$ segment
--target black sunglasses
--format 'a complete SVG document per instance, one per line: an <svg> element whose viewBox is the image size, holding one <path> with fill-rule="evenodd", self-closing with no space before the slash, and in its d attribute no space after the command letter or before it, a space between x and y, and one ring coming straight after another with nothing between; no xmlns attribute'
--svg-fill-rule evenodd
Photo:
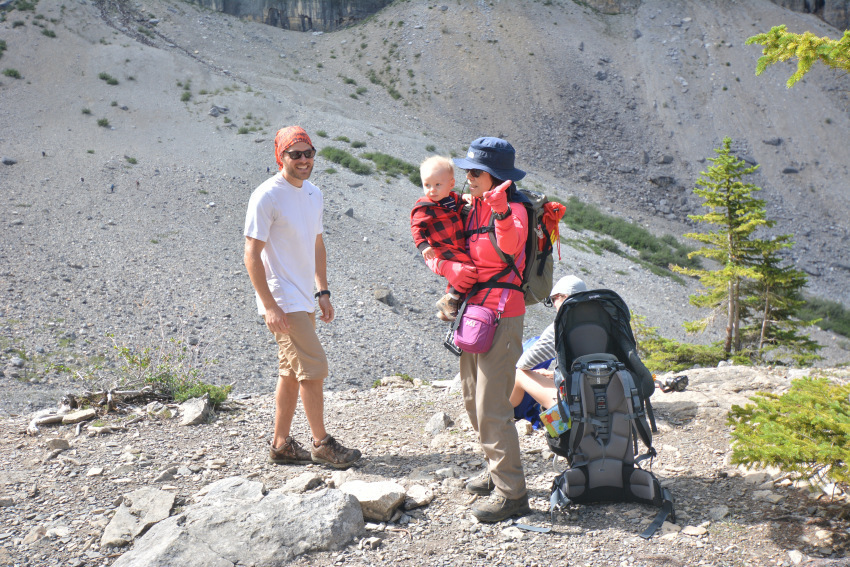
<svg viewBox="0 0 850 567"><path fill-rule="evenodd" d="M469 169L465 170L465 172L474 178L478 178L483 172L483 170L477 169Z"/></svg>
<svg viewBox="0 0 850 567"><path fill-rule="evenodd" d="M316 153L316 149L312 149L308 150L301 151L297 150L289 151L284 151L284 153L288 154L292 160L299 160L302 156L309 159L314 157Z"/></svg>

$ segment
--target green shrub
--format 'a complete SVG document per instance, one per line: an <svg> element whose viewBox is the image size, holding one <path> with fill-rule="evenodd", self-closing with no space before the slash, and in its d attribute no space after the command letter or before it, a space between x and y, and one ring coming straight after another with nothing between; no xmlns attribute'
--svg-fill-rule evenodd
<svg viewBox="0 0 850 567"><path fill-rule="evenodd" d="M436 152L436 146L432 144L430 144L425 146L425 148L427 152Z"/></svg>
<svg viewBox="0 0 850 567"><path fill-rule="evenodd" d="M796 317L803 321L808 321L820 319L816 324L820 328L838 333L846 337L850 337L850 314L841 303L814 297L806 298L805 304L795 313Z"/></svg>
<svg viewBox="0 0 850 567"><path fill-rule="evenodd" d="M336 137L332 140L337 141L339 141L347 143L351 142L349 141L351 140L347 137L341 135Z"/></svg>
<svg viewBox="0 0 850 567"><path fill-rule="evenodd" d="M202 365L198 364L197 351L191 349L181 340L172 338L163 341L160 345L139 350L126 346L114 345L124 362L120 372L120 384L127 387L135 387L150 386L155 392L179 402L208 393L211 402L216 405L225 401L233 386L216 386L202 381Z"/></svg>
<svg viewBox="0 0 850 567"><path fill-rule="evenodd" d="M372 169L369 165L362 162L352 155L344 150L331 147L325 147L317 154L332 162L343 166L355 173L361 175L371 175Z"/></svg>
<svg viewBox="0 0 850 567"><path fill-rule="evenodd" d="M4 76L16 79L21 79L22 77L20 73L17 69L9 68L5 69L4 68L3 74Z"/></svg>
<svg viewBox="0 0 850 567"><path fill-rule="evenodd" d="M401 93L391 86L388 86L387 89L388 94L394 99L397 100L401 98L403 98L402 97Z"/></svg>
<svg viewBox="0 0 850 567"><path fill-rule="evenodd" d="M631 324L637 342L638 352L642 361L649 370L655 373L683 371L695 367L716 367L719 362L725 359L725 353L722 345L719 341L709 345L699 345L680 342L662 337L658 331L657 327L649 327L645 322L645 317L632 314ZM742 357L733 359L737 363L749 365L749 361Z"/></svg>
<svg viewBox="0 0 850 567"><path fill-rule="evenodd" d="M25 22L22 20L17 20L13 22L13 28L21 27L25 25Z"/></svg>
<svg viewBox="0 0 850 567"><path fill-rule="evenodd" d="M41 34L51 38L55 38L56 36L55 32L52 30L47 29L43 29Z"/></svg>
<svg viewBox="0 0 850 567"><path fill-rule="evenodd" d="M187 102L191 99L192 95L191 92L187 91L183 91L181 95L181 101L183 102Z"/></svg>
<svg viewBox="0 0 850 567"><path fill-rule="evenodd" d="M671 234L660 238L653 235L644 228L620 218L602 212L595 206L581 202L577 197L570 197L567 203L563 222L575 231L588 230L610 236L637 251L641 260L665 269L671 264L697 268L701 266L698 258L688 258L688 254L693 249L680 243Z"/></svg>
<svg viewBox="0 0 850 567"><path fill-rule="evenodd" d="M137 164L137 159L133 157L127 156L125 156L125 160L126 159L128 163L133 164Z"/></svg>
<svg viewBox="0 0 850 567"><path fill-rule="evenodd" d="M327 132L323 130L318 130L317 132L316 130L316 135L323 138L327 138L328 136Z"/></svg>
<svg viewBox="0 0 850 567"><path fill-rule="evenodd" d="M117 85L119 81L107 73L103 72L102 72L98 74L98 78L106 82L107 84L112 85Z"/></svg>
<svg viewBox="0 0 850 567"><path fill-rule="evenodd" d="M365 87L358 87L356 90L356 94L358 95L362 95L366 93L367 92L367 88Z"/></svg>
<svg viewBox="0 0 850 567"><path fill-rule="evenodd" d="M0 40L0 58L2 58L3 53L7 48L7 44L5 40Z"/></svg>
<svg viewBox="0 0 850 567"><path fill-rule="evenodd" d="M110 125L109 121L105 118L100 118L102 119L98 119L97 124L98 126L103 127L109 127Z"/></svg>
<svg viewBox="0 0 850 567"><path fill-rule="evenodd" d="M351 147L354 148L361 148L366 146L366 143L361 141L352 141L351 143Z"/></svg>
<svg viewBox="0 0 850 567"><path fill-rule="evenodd" d="M733 405L728 417L728 423L734 427L732 434L732 464L772 466L810 478L825 473L829 478L846 486L850 481L850 445L847 441L850 436L850 385L833 384L828 379L808 377L792 381L790 390L782 395L761 392L750 399L755 403L742 407Z"/></svg>
<svg viewBox="0 0 850 567"><path fill-rule="evenodd" d="M237 133L241 135L247 134L251 131L250 130L248 127L242 126L241 128L240 126Z"/></svg>

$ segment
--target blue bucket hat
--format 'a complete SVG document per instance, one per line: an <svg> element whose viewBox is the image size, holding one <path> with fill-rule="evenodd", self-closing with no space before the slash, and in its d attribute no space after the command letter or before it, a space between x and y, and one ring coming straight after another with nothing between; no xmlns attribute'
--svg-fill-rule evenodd
<svg viewBox="0 0 850 567"><path fill-rule="evenodd" d="M472 142L468 150L465 158L456 158L452 160L456 166L463 169L479 169L487 172L497 179L504 180L518 181L525 177L526 173L518 168L514 167L515 151L510 143L502 139L494 137L481 137Z"/></svg>

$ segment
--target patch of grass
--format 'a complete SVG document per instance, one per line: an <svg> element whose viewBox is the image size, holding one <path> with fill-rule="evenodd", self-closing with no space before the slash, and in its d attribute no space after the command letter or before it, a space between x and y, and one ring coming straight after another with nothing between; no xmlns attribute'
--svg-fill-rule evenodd
<svg viewBox="0 0 850 567"><path fill-rule="evenodd" d="M12 27L14 28L21 27L25 25L25 22L22 20L17 20L13 22Z"/></svg>
<svg viewBox="0 0 850 567"><path fill-rule="evenodd" d="M352 141L351 143L351 147L354 148L361 148L366 146L366 143L361 141Z"/></svg>
<svg viewBox="0 0 850 567"><path fill-rule="evenodd" d="M108 84L113 86L119 84L118 80L113 77L107 73L106 72L103 72L99 73L98 78L104 81Z"/></svg>
<svg viewBox="0 0 850 567"><path fill-rule="evenodd" d="M363 159L368 159L374 162L377 170L385 173L390 176L395 177L399 175L407 176L414 185L421 186L421 180L418 167L414 165L384 153L376 152L367 152L362 155Z"/></svg>
<svg viewBox="0 0 850 567"><path fill-rule="evenodd" d="M92 149L88 149L87 152L88 153L90 154L94 154L95 152L96 151Z"/></svg>
<svg viewBox="0 0 850 567"><path fill-rule="evenodd" d="M388 85L387 90L388 94L394 99L397 100L401 98L402 98L402 94L393 87Z"/></svg>
<svg viewBox="0 0 850 567"><path fill-rule="evenodd" d="M323 68L323 63L319 62L316 65L317 68Z"/></svg>
<svg viewBox="0 0 850 567"><path fill-rule="evenodd" d="M329 147L325 147L318 154L332 162L343 166L355 173L361 175L371 175L372 169L369 165L362 162L346 151L337 148Z"/></svg>
<svg viewBox="0 0 850 567"><path fill-rule="evenodd" d="M134 165L137 164L137 159L133 157L127 156L125 156L126 161L129 163Z"/></svg>
<svg viewBox="0 0 850 567"><path fill-rule="evenodd" d="M98 119L97 124L98 126L103 127L109 127L110 125L109 121L105 118L100 118L102 119Z"/></svg>
<svg viewBox="0 0 850 567"><path fill-rule="evenodd" d="M343 76L341 76L342 79L344 84L348 84L355 85L357 84L355 80L351 78Z"/></svg>
<svg viewBox="0 0 850 567"><path fill-rule="evenodd" d="M323 130L318 130L317 132L316 130L316 135L323 138L327 138L328 136L327 132Z"/></svg>
<svg viewBox="0 0 850 567"><path fill-rule="evenodd" d="M42 30L42 35L46 36L50 38L56 38L56 35L54 31L46 28Z"/></svg>
<svg viewBox="0 0 850 567"><path fill-rule="evenodd" d="M436 146L432 144L428 144L430 145L426 145L425 149L429 152L436 152Z"/></svg>
<svg viewBox="0 0 850 567"><path fill-rule="evenodd" d="M239 128L237 133L240 134L248 134L250 131L251 130L247 127L244 126Z"/></svg>
<svg viewBox="0 0 850 567"><path fill-rule="evenodd" d="M110 106L114 107L118 105L117 101L111 101Z"/></svg>
<svg viewBox="0 0 850 567"><path fill-rule="evenodd" d="M599 234L607 235L636 250L643 261L666 270L670 264L688 267L701 267L698 258L688 258L688 254L692 249L679 242L671 235L656 237L644 228L620 218L603 213L593 205L583 203L577 197L571 197L566 204L566 212L562 222L574 230L590 230Z"/></svg>
<svg viewBox="0 0 850 567"><path fill-rule="evenodd" d="M337 172L337 170L335 168L331 167L325 169L325 173L332 174L336 174Z"/></svg>
<svg viewBox="0 0 850 567"><path fill-rule="evenodd" d="M365 87L358 87L356 90L356 94L358 95L362 95L366 93L367 92L367 88Z"/></svg>
<svg viewBox="0 0 850 567"><path fill-rule="evenodd" d="M187 102L191 100L192 96L191 92L187 91L183 91L181 95L181 99L179 99L183 102Z"/></svg>
<svg viewBox="0 0 850 567"><path fill-rule="evenodd" d="M23 77L22 76L18 70L13 68L7 68L3 70L3 75L10 78L16 79L20 79Z"/></svg>
<svg viewBox="0 0 850 567"><path fill-rule="evenodd" d="M338 141L348 143L350 142L350 139L348 137L340 135L341 136L338 136L333 139L334 141Z"/></svg>
<svg viewBox="0 0 850 567"><path fill-rule="evenodd" d="M841 303L815 297L806 298L806 302L802 307L798 309L795 315L801 320L806 321L820 319L816 324L820 328L838 333L846 337L850 337L850 313Z"/></svg>
<svg viewBox="0 0 850 567"><path fill-rule="evenodd" d="M92 111L88 108L83 108L80 112L84 115L91 115L92 113Z"/></svg>

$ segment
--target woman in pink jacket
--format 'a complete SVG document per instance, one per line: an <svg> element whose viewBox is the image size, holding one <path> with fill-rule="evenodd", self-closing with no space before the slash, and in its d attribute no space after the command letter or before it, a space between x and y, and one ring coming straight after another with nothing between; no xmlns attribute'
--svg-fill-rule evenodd
<svg viewBox="0 0 850 567"><path fill-rule="evenodd" d="M455 270L453 266L440 266L443 275L450 274L462 285L471 280L471 295L467 303L483 305L501 314L491 349L482 355L465 352L460 356L460 371L465 407L473 427L478 434L488 465L488 472L470 481L466 487L469 492L491 497L473 506L472 513L482 522L498 522L513 516L521 516L531 513L520 455L519 442L509 397L514 385L516 363L522 352L522 337L525 308L523 293L517 288L487 287L492 283L520 284L520 279L494 247L487 229L493 216L495 239L502 254L513 256L518 272L522 273L525 263L524 254L528 222L526 210L522 203L512 202L517 190L514 182L525 177L525 172L514 167L515 150L506 140L485 136L472 142L465 158L453 159L455 165L465 170L471 196L471 207L466 224L469 253L475 268L474 272Z"/></svg>

